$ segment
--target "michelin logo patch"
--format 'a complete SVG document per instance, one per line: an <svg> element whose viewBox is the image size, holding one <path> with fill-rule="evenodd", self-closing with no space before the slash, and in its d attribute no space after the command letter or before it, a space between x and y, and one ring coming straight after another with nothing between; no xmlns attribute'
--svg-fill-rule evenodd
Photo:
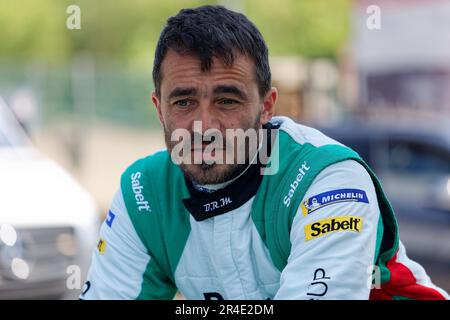
<svg viewBox="0 0 450 320"><path fill-rule="evenodd" d="M355 189L337 189L319 194L318 194L303 201L301 205L301 209L304 216L305 216L317 210L329 205L342 202L356 202L369 203L365 190Z"/></svg>

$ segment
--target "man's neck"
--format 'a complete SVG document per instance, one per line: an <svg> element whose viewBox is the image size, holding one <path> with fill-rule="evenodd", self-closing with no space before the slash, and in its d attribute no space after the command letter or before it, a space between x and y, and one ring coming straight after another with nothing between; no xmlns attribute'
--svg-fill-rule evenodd
<svg viewBox="0 0 450 320"><path fill-rule="evenodd" d="M224 188L232 183L240 177L247 171L250 166L249 164L241 173L234 178L230 180L221 183L215 184L208 184L202 185L195 182L192 183L195 189L202 192L206 192L208 193L216 191Z"/></svg>

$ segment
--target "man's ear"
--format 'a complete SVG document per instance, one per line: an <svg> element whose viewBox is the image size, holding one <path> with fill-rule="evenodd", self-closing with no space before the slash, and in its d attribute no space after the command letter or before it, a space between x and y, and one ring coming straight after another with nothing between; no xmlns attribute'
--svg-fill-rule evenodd
<svg viewBox="0 0 450 320"><path fill-rule="evenodd" d="M160 122L163 126L163 120L161 108L161 102L156 93L157 92L152 92L151 97L152 101L154 105L157 110L158 117L160 121Z"/></svg>
<svg viewBox="0 0 450 320"><path fill-rule="evenodd" d="M278 92L276 88L274 87L273 86L265 96L263 102L263 107L261 115L261 124L265 124L270 121L273 116L275 112L275 106L278 96Z"/></svg>

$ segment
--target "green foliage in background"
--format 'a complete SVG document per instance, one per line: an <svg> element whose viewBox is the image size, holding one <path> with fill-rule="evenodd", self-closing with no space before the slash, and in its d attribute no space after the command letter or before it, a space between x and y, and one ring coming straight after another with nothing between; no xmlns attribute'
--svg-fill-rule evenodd
<svg viewBox="0 0 450 320"><path fill-rule="evenodd" d="M89 58L94 68L92 79L88 79L94 88L95 94L92 101L81 108L82 112L137 125L145 124L151 118L158 122L150 101L152 86L151 72L156 42L167 18L177 13L181 8L218 3L240 8L259 28L267 41L271 55L299 55L307 57L325 57L334 58L345 43L349 28L350 0L222 0L218 1L184 0L119 0L115 1L99 0L1 0L0 5L0 95L20 87L30 87L37 95L40 102L43 118L48 119L62 113L80 112L73 86L73 69L79 67L76 63L80 56ZM74 4L81 8L81 30L70 30L66 28L67 7Z"/></svg>
<svg viewBox="0 0 450 320"><path fill-rule="evenodd" d="M151 59L158 36L167 18L175 14L183 7L190 7L205 4L216 4L218 1L171 0L167 1L155 0L127 0L113 1L71 0L3 0L0 5L0 58L31 59L35 58L54 63L69 61L73 55L80 51L90 51L96 58L136 64L141 64ZM348 33L350 0L242 0L240 6L261 30L267 41L273 55L303 55L309 57L325 56L333 57L344 42ZM66 25L67 14L66 7L76 3L81 9L82 30L67 30ZM229 3L239 3L235 0Z"/></svg>
<svg viewBox="0 0 450 320"><path fill-rule="evenodd" d="M284 0L280 1L266 0L246 0L246 12L249 17L259 28L267 41L271 55L299 55L307 57L324 57L335 58L339 51L345 43L350 27L350 18L351 2L347 0Z"/></svg>
<svg viewBox="0 0 450 320"><path fill-rule="evenodd" d="M64 28L66 19L65 8L61 2L50 0L23 0L19 1L9 0L2 0L0 3L0 58L10 60L31 59L44 59L50 61L57 61L68 56L70 49L70 41Z"/></svg>

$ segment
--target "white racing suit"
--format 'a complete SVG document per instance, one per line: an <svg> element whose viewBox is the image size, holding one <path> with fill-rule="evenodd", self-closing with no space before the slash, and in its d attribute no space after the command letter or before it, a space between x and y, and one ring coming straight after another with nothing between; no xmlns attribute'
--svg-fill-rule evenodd
<svg viewBox="0 0 450 320"><path fill-rule="evenodd" d="M199 192L184 177L179 167L172 163L168 151L162 151L134 163L123 174L120 190L115 195L108 215L101 228L98 248L93 252L92 263L81 299L172 299L178 290L188 299L448 299L447 293L433 284L422 267L408 258L398 236L397 224L391 208L376 177L356 153L312 128L300 125L285 117L272 119L278 140L271 153L271 164L277 166L275 174L260 175L260 166L254 164L238 179L224 188L212 193Z"/></svg>

